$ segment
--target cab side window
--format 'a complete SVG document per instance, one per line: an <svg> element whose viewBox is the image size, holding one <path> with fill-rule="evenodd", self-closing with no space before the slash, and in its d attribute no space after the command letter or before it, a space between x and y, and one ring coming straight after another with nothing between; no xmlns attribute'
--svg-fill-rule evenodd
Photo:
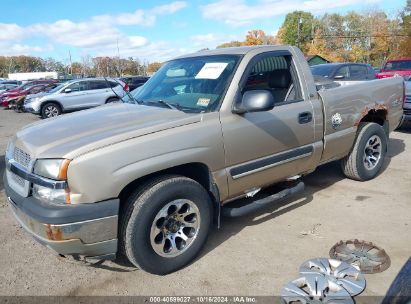
<svg viewBox="0 0 411 304"><path fill-rule="evenodd" d="M366 80L367 78L367 69L365 66L361 65L351 65L350 68L350 76L351 80Z"/></svg>
<svg viewBox="0 0 411 304"><path fill-rule="evenodd" d="M73 93L74 92L83 91L87 90L87 83L84 81L79 81L81 82L77 82L72 84L67 87L67 89L71 89Z"/></svg>
<svg viewBox="0 0 411 304"><path fill-rule="evenodd" d="M93 90L106 89L108 87L106 82L104 81L97 80L95 81L89 81L88 88L88 90Z"/></svg>
<svg viewBox="0 0 411 304"><path fill-rule="evenodd" d="M339 68L335 74L334 78L335 77L337 79L343 79L348 80L350 77L350 71L348 66L344 66L340 68Z"/></svg>
<svg viewBox="0 0 411 304"><path fill-rule="evenodd" d="M252 68L249 74L242 92L253 90L269 90L273 96L274 100L277 104L302 100L301 90L296 70L292 62L292 57L287 55L281 56L277 56L273 55L273 56L264 57L256 62Z"/></svg>

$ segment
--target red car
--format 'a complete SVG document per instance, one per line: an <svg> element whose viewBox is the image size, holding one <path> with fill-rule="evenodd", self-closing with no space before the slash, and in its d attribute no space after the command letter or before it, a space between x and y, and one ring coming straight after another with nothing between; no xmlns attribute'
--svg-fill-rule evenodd
<svg viewBox="0 0 411 304"><path fill-rule="evenodd" d="M48 83L36 84L32 86L29 86L23 90L18 90L20 91L13 90L7 91L1 94L0 99L0 105L6 107L8 107L10 101L16 99L20 97L26 96L30 94L36 94L42 92L47 91L57 86L57 84L53 82L54 83Z"/></svg>
<svg viewBox="0 0 411 304"><path fill-rule="evenodd" d="M35 85L44 84L57 83L57 80L51 79L47 79L45 80L36 80L27 82L23 84L12 90L8 90L7 92L0 93L0 103L5 93L13 93L23 91Z"/></svg>
<svg viewBox="0 0 411 304"><path fill-rule="evenodd" d="M411 76L411 58L404 58L400 59L388 60L384 65L380 72L380 73L377 74L377 78L381 79L384 78L392 77L397 75L400 76Z"/></svg>

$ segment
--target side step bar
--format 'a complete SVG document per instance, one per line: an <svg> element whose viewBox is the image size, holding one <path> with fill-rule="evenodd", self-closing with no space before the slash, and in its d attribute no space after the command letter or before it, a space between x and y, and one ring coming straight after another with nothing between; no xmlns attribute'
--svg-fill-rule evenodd
<svg viewBox="0 0 411 304"><path fill-rule="evenodd" d="M238 217L254 212L267 206L275 202L284 198L295 194L304 190L304 183L300 180L295 186L282 190L276 193L249 203L249 204L237 208L233 207L222 207L222 215L226 217Z"/></svg>

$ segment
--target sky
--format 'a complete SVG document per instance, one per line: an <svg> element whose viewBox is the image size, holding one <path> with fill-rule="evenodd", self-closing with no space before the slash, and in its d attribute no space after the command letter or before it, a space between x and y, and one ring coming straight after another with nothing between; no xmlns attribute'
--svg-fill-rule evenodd
<svg viewBox="0 0 411 304"><path fill-rule="evenodd" d="M203 48L214 48L221 43L233 40L243 40L249 29L262 29L268 34L275 35L283 22L286 14L296 10L308 11L316 16L326 13L343 13L353 10L360 13L368 9L380 8L393 17L405 4L406 0L220 0L204 1L198 0L190 1L176 0L151 1L121 0L63 0L55 1L35 0L6 0L1 2L0 27L0 55L29 55L43 57L52 57L68 64L70 51L73 61L79 60L84 56L117 56L118 52L122 58L131 57L150 62L167 60L185 53L194 52Z"/></svg>

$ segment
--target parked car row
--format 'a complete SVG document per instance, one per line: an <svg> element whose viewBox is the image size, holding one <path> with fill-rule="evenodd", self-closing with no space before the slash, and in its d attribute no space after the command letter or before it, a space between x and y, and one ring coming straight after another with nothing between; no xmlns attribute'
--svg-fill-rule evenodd
<svg viewBox="0 0 411 304"><path fill-rule="evenodd" d="M130 89L138 88L148 80L148 77L126 77L117 79L111 78L88 78L72 80L61 84L54 80L39 80L27 82L16 87L7 87L4 92L0 92L0 105L20 111L28 112L40 115L44 118L57 116L64 112L68 112L90 108L102 105L107 103L116 102L123 98Z"/></svg>
<svg viewBox="0 0 411 304"><path fill-rule="evenodd" d="M311 69L313 75L325 77L334 80L344 86L353 82L365 81L386 78L396 76L403 76L401 77L411 76L411 58L404 58L402 59L395 59L386 61L381 69L374 69L370 64L356 63L337 63L323 64L312 66Z"/></svg>
<svg viewBox="0 0 411 304"><path fill-rule="evenodd" d="M373 68L369 64L353 63L331 63L329 64L322 64L310 67L313 75L318 76L322 76L333 80L337 82L341 85L348 85L354 81L359 82L377 79L377 76Z"/></svg>

